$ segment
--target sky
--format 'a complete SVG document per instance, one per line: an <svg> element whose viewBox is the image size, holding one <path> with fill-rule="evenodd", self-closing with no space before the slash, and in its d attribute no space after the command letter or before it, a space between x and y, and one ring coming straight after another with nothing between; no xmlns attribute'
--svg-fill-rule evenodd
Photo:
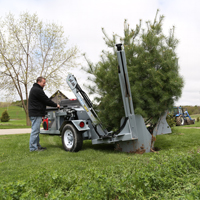
<svg viewBox="0 0 200 200"><path fill-rule="evenodd" d="M179 58L180 74L184 80L184 86L181 97L176 103L177 106L182 105L200 105L200 77L199 79L200 53L199 49L200 43L200 0L124 0L16 0L0 0L0 17L3 17L11 11L17 18L20 13L27 11L31 14L37 13L38 17L45 22L54 22L64 27L65 34L69 41L68 43L69 47L76 45L79 49L81 53L86 53L87 58L92 62L95 63L99 62L102 50L108 50L104 42L103 37L102 28L104 28L108 36L112 36L113 32L119 35L123 35L124 20L126 19L133 30L141 18L142 20L142 25L145 29L145 22L149 20L153 22L157 9L160 10L159 14L165 16L163 27L163 31L167 36L171 27L175 25L175 37L180 41L176 51ZM79 69L75 69L69 72L74 74L80 85L87 83L87 74ZM72 92L66 91L62 87L62 89L69 98L73 98ZM86 62L82 59L79 59L83 66L87 66Z"/></svg>

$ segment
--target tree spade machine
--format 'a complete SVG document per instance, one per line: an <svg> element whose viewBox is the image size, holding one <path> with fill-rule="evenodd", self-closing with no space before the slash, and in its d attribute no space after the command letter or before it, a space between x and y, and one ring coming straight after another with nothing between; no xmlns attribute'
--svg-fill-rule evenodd
<svg viewBox="0 0 200 200"><path fill-rule="evenodd" d="M59 135L62 137L62 142L63 146L66 151L76 152L82 149L83 140L90 139L93 144L115 144L116 149L125 152L129 152L142 153L149 152L153 149L156 135L161 134L171 133L171 129L167 123L166 118L166 112L159 119L152 133L148 131L141 115L135 115L134 110L126 62L125 52L122 49L122 44L117 44L118 73L122 96L125 115L121 120L119 130L113 132L109 132L104 128L99 119L97 114L94 109L92 103L86 93L80 87L75 77L71 74L69 74L66 80L67 83L77 99L74 103L70 103L70 100L65 100L61 101L61 106L60 110L53 108L48 109L45 117L43 121L43 129L40 134Z"/></svg>

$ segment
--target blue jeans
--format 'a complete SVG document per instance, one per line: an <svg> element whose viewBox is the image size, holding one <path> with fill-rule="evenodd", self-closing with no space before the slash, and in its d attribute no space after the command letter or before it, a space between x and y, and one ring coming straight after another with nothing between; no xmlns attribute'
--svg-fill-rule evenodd
<svg viewBox="0 0 200 200"><path fill-rule="evenodd" d="M42 117L30 117L30 119L32 123L32 130L30 136L30 140L29 145L30 151L34 151L38 149L40 147L41 147L39 143L39 137L40 129L40 125L42 121Z"/></svg>

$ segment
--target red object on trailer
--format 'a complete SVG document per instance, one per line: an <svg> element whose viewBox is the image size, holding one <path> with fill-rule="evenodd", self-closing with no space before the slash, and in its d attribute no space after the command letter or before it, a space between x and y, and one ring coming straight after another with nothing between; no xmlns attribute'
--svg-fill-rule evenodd
<svg viewBox="0 0 200 200"><path fill-rule="evenodd" d="M79 125L82 129L85 125L85 124L82 120L79 124Z"/></svg>
<svg viewBox="0 0 200 200"><path fill-rule="evenodd" d="M44 130L48 130L48 118L44 118L43 121L43 126Z"/></svg>

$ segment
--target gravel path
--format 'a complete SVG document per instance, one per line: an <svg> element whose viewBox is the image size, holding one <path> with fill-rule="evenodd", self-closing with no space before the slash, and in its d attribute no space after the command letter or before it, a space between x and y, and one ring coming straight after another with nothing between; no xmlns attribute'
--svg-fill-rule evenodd
<svg viewBox="0 0 200 200"><path fill-rule="evenodd" d="M23 129L0 129L0 135L7 135L16 134L20 134L31 133L31 128L27 128Z"/></svg>
<svg viewBox="0 0 200 200"><path fill-rule="evenodd" d="M22 129L0 129L0 135L5 135L20 134L24 134L31 133L31 128L26 128ZM183 127L185 126L181 127L181 128L188 129L200 129L200 127Z"/></svg>
<svg viewBox="0 0 200 200"><path fill-rule="evenodd" d="M181 128L190 129L200 129L200 127L183 127L185 126L181 127Z"/></svg>

